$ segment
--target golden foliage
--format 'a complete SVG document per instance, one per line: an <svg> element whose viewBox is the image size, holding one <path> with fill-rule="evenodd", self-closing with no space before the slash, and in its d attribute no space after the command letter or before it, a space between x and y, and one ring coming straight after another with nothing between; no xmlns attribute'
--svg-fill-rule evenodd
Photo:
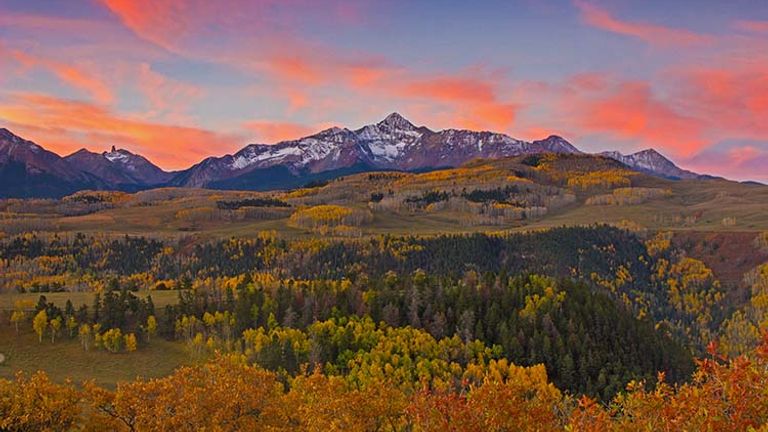
<svg viewBox="0 0 768 432"><path fill-rule="evenodd" d="M81 413L79 392L67 382L63 385L52 383L44 372L38 372L28 377L19 371L13 380L0 379L0 430L9 432L22 431L63 431L72 429L76 425Z"/></svg>
<svg viewBox="0 0 768 432"><path fill-rule="evenodd" d="M672 193L670 189L630 187L628 188L619 188L615 189L609 194L604 194L590 197L585 201L586 205L636 205L652 199L671 196Z"/></svg>
<svg viewBox="0 0 768 432"><path fill-rule="evenodd" d="M281 386L276 380L274 374L245 365L232 359L221 358L217 361L197 367L182 367L168 377L146 381L119 383L116 392L109 391L90 383L86 385L86 398L94 413L90 421L92 430L127 430L158 431L162 430L185 431L209 430L218 431L262 430L273 421L279 422L280 417L275 415L282 392Z"/></svg>
<svg viewBox="0 0 768 432"><path fill-rule="evenodd" d="M219 356L212 361L198 366L182 367L164 378L119 383L114 392L87 381L80 392L71 383L53 384L42 371L27 378L21 373L13 381L0 379L0 429L9 431L52 430L230 431L245 430L287 431L500 431L504 430L549 431L705 430L710 431L752 430L768 423L768 337L766 333L761 345L745 356L729 359L720 356L714 344L709 351L709 358L700 360L690 382L675 386L668 384L661 372L654 387L648 389L644 382L633 382L607 406L583 396L576 406L549 382L544 366L520 367L501 359L464 368L462 385L457 389L407 389L377 378L362 385L339 376L328 376L318 368L292 379L285 388L275 373L245 364L240 356Z"/></svg>
<svg viewBox="0 0 768 432"><path fill-rule="evenodd" d="M290 221L293 225L318 231L322 234L334 232L340 235L358 233L351 227L358 227L373 220L373 214L367 209L352 208L335 205L320 205L311 207L300 208L291 215Z"/></svg>
<svg viewBox="0 0 768 432"><path fill-rule="evenodd" d="M567 186L573 189L584 191L595 189L610 189L618 187L627 188L631 185L630 177L636 175L636 172L620 169L615 169L611 170L606 170L568 174L567 177Z"/></svg>

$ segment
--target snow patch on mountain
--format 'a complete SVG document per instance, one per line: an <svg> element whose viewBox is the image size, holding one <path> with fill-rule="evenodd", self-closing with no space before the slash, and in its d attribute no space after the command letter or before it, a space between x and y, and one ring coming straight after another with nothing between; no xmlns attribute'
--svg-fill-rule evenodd
<svg viewBox="0 0 768 432"><path fill-rule="evenodd" d="M631 168L659 176L676 179L693 179L703 177L700 175L680 168L671 161L654 149L646 149L626 156L618 151L608 151L600 153L601 155L618 161L626 165Z"/></svg>
<svg viewBox="0 0 768 432"><path fill-rule="evenodd" d="M127 163L130 161L130 157L126 154L124 154L118 151L114 151L112 152L106 152L102 155L111 162L116 163Z"/></svg>

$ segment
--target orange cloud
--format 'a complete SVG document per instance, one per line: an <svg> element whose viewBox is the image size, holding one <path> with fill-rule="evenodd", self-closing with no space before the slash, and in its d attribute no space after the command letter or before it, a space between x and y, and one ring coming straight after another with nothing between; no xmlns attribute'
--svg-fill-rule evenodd
<svg viewBox="0 0 768 432"><path fill-rule="evenodd" d="M242 141L241 137L220 134L193 127L171 125L144 121L133 118L119 116L100 106L88 103L68 100L40 94L23 93L11 95L0 102L0 118L18 133L54 151L64 154L82 147L90 148L95 151L101 151L115 145L140 153L166 168L184 168L216 152L235 150Z"/></svg>
<svg viewBox="0 0 768 432"><path fill-rule="evenodd" d="M447 123L451 127L460 127L474 129L489 129L501 131L508 131L514 123L516 116L518 105L501 101L499 85L496 81L486 77L471 77L463 75L445 75L431 78L425 78L416 76L408 77L399 77L393 82L389 83L389 90L402 98L413 99L422 102L446 106L450 113L442 115L442 121Z"/></svg>
<svg viewBox="0 0 768 432"><path fill-rule="evenodd" d="M706 125L700 119L682 114L672 105L656 96L648 82L632 81L628 82L606 83L602 88L587 90L572 88L565 92L565 96L555 102L560 113L567 119L565 127L584 135L602 134L610 138L636 141L647 147L654 146L672 150L675 154L689 156L707 145L702 135Z"/></svg>
<svg viewBox="0 0 768 432"><path fill-rule="evenodd" d="M354 89L369 89L379 85L384 80L402 72L394 68L380 64L373 65L357 64L346 66L344 73L344 79Z"/></svg>
<svg viewBox="0 0 768 432"><path fill-rule="evenodd" d="M195 28L192 21L195 16L188 12L202 5L197 1L187 4L181 0L148 1L136 0L101 0L103 4L121 20L123 24L141 38L172 52L178 52L177 42Z"/></svg>
<svg viewBox="0 0 768 432"><path fill-rule="evenodd" d="M18 50L6 48L0 43L0 56L6 56L13 59L25 68L31 68L38 67L44 69L52 74L65 83L73 87L86 92L96 101L102 103L110 103L113 99L113 93L104 81L83 69L48 58L31 54Z"/></svg>
<svg viewBox="0 0 768 432"><path fill-rule="evenodd" d="M727 138L760 139L764 140L768 138L768 97L768 61L758 62L743 67L731 65L727 68L709 68L689 67L677 72L677 79L675 89L677 97L688 111L704 119L712 133Z"/></svg>
<svg viewBox="0 0 768 432"><path fill-rule="evenodd" d="M461 77L438 77L414 81L405 85L402 91L403 94L429 98L442 101L454 102L458 101L469 102L489 102L495 99L494 91L489 83L473 79Z"/></svg>
<svg viewBox="0 0 768 432"><path fill-rule="evenodd" d="M261 143L276 143L282 141L295 139L310 135L330 126L326 124L319 126L308 126L303 124L287 122L276 122L265 120L257 120L248 122L243 125L247 130L256 133L256 140Z"/></svg>
<svg viewBox="0 0 768 432"><path fill-rule="evenodd" d="M317 64L312 64L309 59L298 56L292 56L280 55L272 57L266 62L272 73L281 79L287 79L304 84L315 85L326 80L323 71L319 68Z"/></svg>
<svg viewBox="0 0 768 432"><path fill-rule="evenodd" d="M665 46L681 46L705 43L710 41L711 37L686 30L666 27L647 23L623 21L614 17L607 11L595 5L584 0L574 0L574 3L579 10L583 21L589 25L599 29L627 36L634 37L650 44Z"/></svg>

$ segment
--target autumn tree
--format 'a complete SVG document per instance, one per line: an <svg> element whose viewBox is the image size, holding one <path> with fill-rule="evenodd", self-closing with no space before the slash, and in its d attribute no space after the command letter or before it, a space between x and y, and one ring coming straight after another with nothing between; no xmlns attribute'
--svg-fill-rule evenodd
<svg viewBox="0 0 768 432"><path fill-rule="evenodd" d="M0 379L0 430L9 432L24 431L60 431L71 430L79 423L81 411L79 392L68 382L62 385L52 383L44 372L38 372L29 376L19 372L13 380Z"/></svg>
<svg viewBox="0 0 768 432"><path fill-rule="evenodd" d="M263 430L280 419L275 413L282 394L282 389L274 374L243 364L234 359L223 357L201 366L180 368L167 377L143 381L119 383L115 392L98 387L92 382L86 385L87 402L94 412L93 422L105 429L118 430L163 430L186 431L209 430L224 431Z"/></svg>
<svg viewBox="0 0 768 432"><path fill-rule="evenodd" d="M119 328L113 328L105 331L101 336L101 342L105 349L112 353L116 353L120 351L123 347L123 334Z"/></svg>
<svg viewBox="0 0 768 432"><path fill-rule="evenodd" d="M55 340L59 333L62 327L62 320L60 316L50 320L49 324L50 328L51 339L52 343L55 343Z"/></svg>
<svg viewBox="0 0 768 432"><path fill-rule="evenodd" d="M125 350L128 352L132 352L136 351L137 347L137 342L135 334L131 333L130 334L126 334L124 337L124 342Z"/></svg>
<svg viewBox="0 0 768 432"><path fill-rule="evenodd" d="M154 315L150 315L147 319L146 325L147 341L149 341L151 337L155 335L157 331L157 321Z"/></svg>
<svg viewBox="0 0 768 432"><path fill-rule="evenodd" d="M88 351L91 345L93 337L92 330L91 326L85 322L84 324L80 325L78 333L81 345L85 351Z"/></svg>
<svg viewBox="0 0 768 432"><path fill-rule="evenodd" d="M11 313L10 322L14 325L16 334L20 333L19 332L19 324L25 320L26 318L26 313L23 311L19 310L15 310Z"/></svg>
<svg viewBox="0 0 768 432"><path fill-rule="evenodd" d="M47 314L45 310L40 310L35 316L33 320L33 328L35 332L38 336L39 342L41 343L44 334L48 326L48 318Z"/></svg>
<svg viewBox="0 0 768 432"><path fill-rule="evenodd" d="M729 359L719 353L716 343L710 344L708 357L698 362L698 370L693 374L691 382L676 387L667 383L663 374L660 375L654 388L648 390L644 382L631 382L626 392L618 395L608 407L603 407L584 397L571 417L570 426L574 430L613 431L638 430L687 430L732 431L753 430L768 423L768 334L764 334L761 345L747 355Z"/></svg>

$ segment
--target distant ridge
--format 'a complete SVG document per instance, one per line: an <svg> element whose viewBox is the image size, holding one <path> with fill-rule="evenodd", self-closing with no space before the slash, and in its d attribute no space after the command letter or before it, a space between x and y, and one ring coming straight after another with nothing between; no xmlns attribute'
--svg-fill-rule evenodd
<svg viewBox="0 0 768 432"><path fill-rule="evenodd" d="M96 153L83 149L67 156L62 157L16 135L6 129L0 129L0 197L58 197L86 189L133 191L165 186L224 189L267 190L297 187L309 181L327 179L352 173L380 170L414 171L458 166L474 159L493 159L541 153L582 154L580 150L562 137L555 135L529 142L500 133L454 129L435 131L423 126L417 126L398 113L393 113L380 121L354 130L333 127L309 136L272 145L250 144L234 154L217 157L209 157L185 170L174 172L165 172L143 156L113 146L110 151ZM707 177L682 169L652 148L628 155L613 151L600 153L641 172L670 179L695 179Z"/></svg>

